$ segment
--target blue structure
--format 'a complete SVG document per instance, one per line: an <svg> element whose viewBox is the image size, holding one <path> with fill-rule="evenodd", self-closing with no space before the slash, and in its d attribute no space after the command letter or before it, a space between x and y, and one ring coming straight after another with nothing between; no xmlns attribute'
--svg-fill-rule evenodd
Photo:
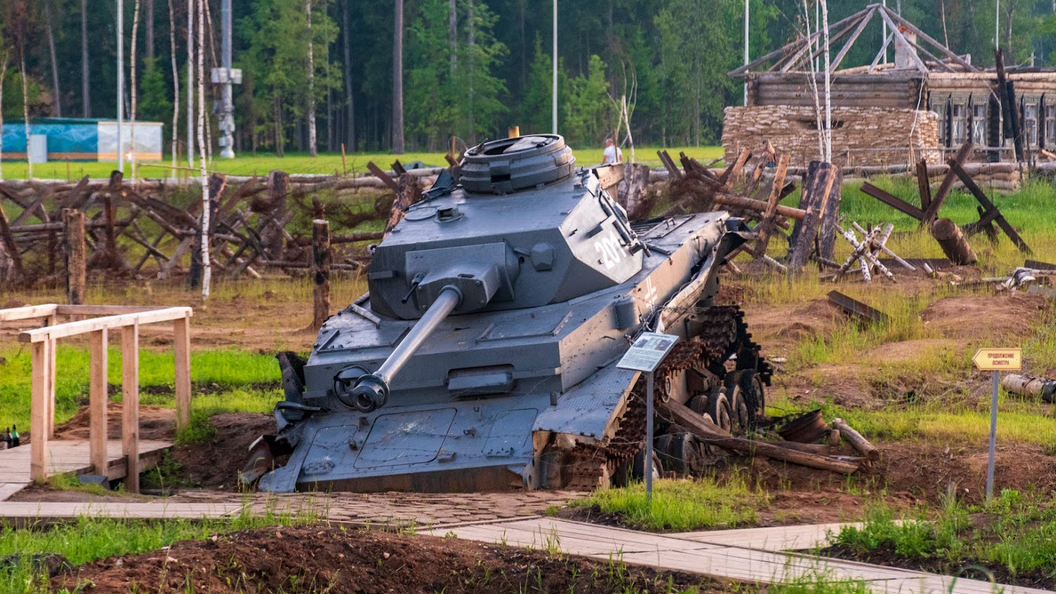
<svg viewBox="0 0 1056 594"><path fill-rule="evenodd" d="M43 135L47 140L47 157L52 160L87 161L117 161L117 121L106 119L52 118L37 118L30 121L29 132L30 136ZM134 127L125 121L122 131L127 158L134 158L138 161L157 161L162 159L163 124L156 122L136 122ZM27 141L24 122L20 120L4 121L1 139L4 160L27 160Z"/></svg>

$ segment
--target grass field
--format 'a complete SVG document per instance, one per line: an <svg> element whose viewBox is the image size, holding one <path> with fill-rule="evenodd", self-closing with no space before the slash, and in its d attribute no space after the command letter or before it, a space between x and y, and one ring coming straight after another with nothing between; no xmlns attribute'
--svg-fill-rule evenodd
<svg viewBox="0 0 1056 594"><path fill-rule="evenodd" d="M412 152L399 155L388 153L347 153L343 163L341 154L320 153L315 159L303 153L287 153L282 159L272 154L244 155L232 160L213 159L209 171L232 175L266 175L270 170L279 169L292 174L361 174L365 172L367 163L372 161L384 170L389 170L392 162L398 158L405 165L418 161L430 166L447 166L443 153ZM105 180L116 167L116 163L82 162L63 162L33 165L33 177L39 179L76 179L87 175ZM144 178L168 177L174 175L170 158L161 162L146 162L137 165L137 177ZM674 147L667 150L676 157L682 150L688 155L706 163L723 156L722 147ZM593 166L601 163L603 147L574 149L579 166ZM29 176L26 162L3 162L2 169L3 179L25 179ZM635 161L656 167L661 165L656 153L659 147L642 147L635 150ZM197 176L197 164L188 171L185 161L177 164L176 176ZM629 161L631 157L630 150L624 150L624 158ZM126 177L131 177L130 165L126 164Z"/></svg>

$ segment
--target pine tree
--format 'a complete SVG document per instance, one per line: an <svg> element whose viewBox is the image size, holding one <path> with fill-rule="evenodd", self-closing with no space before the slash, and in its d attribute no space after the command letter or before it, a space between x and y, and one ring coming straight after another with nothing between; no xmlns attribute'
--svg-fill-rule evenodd
<svg viewBox="0 0 1056 594"><path fill-rule="evenodd" d="M171 125L172 102L170 98L170 92L158 57L142 59L143 65L138 102L139 120L154 122L165 122L163 146L167 146L172 134Z"/></svg>

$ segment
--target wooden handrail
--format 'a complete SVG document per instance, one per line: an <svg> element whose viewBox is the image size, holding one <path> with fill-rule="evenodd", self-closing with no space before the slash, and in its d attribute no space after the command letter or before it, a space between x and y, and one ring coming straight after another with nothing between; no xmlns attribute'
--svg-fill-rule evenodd
<svg viewBox="0 0 1056 594"><path fill-rule="evenodd" d="M55 304L38 305L6 309L0 309L0 322L27 320L48 317L56 314L58 306Z"/></svg>
<svg viewBox="0 0 1056 594"><path fill-rule="evenodd" d="M19 336L19 342L26 343L32 343L78 335L104 329L118 329L135 324L144 325L181 319L192 315L192 309L188 307L168 307L168 308L108 316L59 324L22 332Z"/></svg>

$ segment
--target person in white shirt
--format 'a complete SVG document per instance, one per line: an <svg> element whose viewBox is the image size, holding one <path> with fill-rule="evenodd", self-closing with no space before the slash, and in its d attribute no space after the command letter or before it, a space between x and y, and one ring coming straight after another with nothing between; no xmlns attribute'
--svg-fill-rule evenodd
<svg viewBox="0 0 1056 594"><path fill-rule="evenodd" d="M602 166L616 164L622 162L622 152L614 143L613 138L607 138L605 142L606 147L605 148L603 154Z"/></svg>

